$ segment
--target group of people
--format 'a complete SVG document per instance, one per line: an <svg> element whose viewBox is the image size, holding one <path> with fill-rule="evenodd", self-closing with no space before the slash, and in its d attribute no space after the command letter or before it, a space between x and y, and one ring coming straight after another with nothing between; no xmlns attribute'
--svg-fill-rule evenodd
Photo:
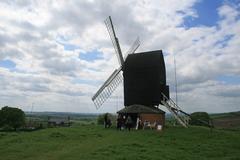
<svg viewBox="0 0 240 160"><path fill-rule="evenodd" d="M134 125L134 121L133 121L131 116L130 115L126 116L122 115L119 115L117 119L117 129L120 130L124 130L125 128L128 129L129 132ZM140 126L141 122L139 117L138 116L136 123L136 128L137 130Z"/></svg>
<svg viewBox="0 0 240 160"><path fill-rule="evenodd" d="M119 115L117 119L117 128L118 130L122 130L126 128L130 131L130 130L133 125L133 121L131 117L132 116L126 116L128 117L120 115ZM106 128L110 128L112 124L111 120L108 115L108 114L107 112L104 116L104 127Z"/></svg>
<svg viewBox="0 0 240 160"><path fill-rule="evenodd" d="M159 124L155 121L153 124L148 121L145 120L143 123L140 118L141 117L137 117L137 119L135 120L132 119L131 115L118 115L118 117L116 121L117 125L117 130L122 130L127 129L129 132L133 127L137 130L143 128L141 129L145 129L147 127L152 129L157 128L155 127ZM112 124L111 120L108 116L108 114L105 114L104 117L104 127L106 128L110 128Z"/></svg>

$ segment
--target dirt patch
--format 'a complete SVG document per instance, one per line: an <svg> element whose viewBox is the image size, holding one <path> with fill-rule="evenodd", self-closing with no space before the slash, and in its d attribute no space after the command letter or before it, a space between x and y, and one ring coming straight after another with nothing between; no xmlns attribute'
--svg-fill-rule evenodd
<svg viewBox="0 0 240 160"><path fill-rule="evenodd" d="M238 114L237 116L227 117L221 117L214 119L213 118L213 123L214 127L219 128L240 128L240 117Z"/></svg>

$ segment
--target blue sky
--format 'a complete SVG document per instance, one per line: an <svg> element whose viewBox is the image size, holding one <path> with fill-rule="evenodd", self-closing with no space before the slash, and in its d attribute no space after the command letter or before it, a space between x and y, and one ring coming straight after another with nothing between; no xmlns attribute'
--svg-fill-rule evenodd
<svg viewBox="0 0 240 160"><path fill-rule="evenodd" d="M227 35L223 37L223 39L218 40L216 44L214 45L218 45L222 48L226 47L228 43L233 37L235 35Z"/></svg>
<svg viewBox="0 0 240 160"><path fill-rule="evenodd" d="M79 52L81 53L79 53L79 58L83 60L90 61L90 62L96 60L103 59L102 55L104 54L96 50L93 51L84 53Z"/></svg>
<svg viewBox="0 0 240 160"><path fill-rule="evenodd" d="M102 57L103 53L96 50L91 50L93 51L84 52L78 51L79 53L79 58L83 60L90 61L90 62L93 61L98 60L104 58ZM61 44L64 48L64 50L69 51L74 51L80 49L80 46L74 44L68 43L68 41L65 37L59 36L57 43Z"/></svg>
<svg viewBox="0 0 240 160"><path fill-rule="evenodd" d="M217 77L217 80L223 82L227 84L240 84L240 76L230 75L221 75Z"/></svg>
<svg viewBox="0 0 240 160"><path fill-rule="evenodd" d="M218 11L218 10L222 5L227 4L235 7L239 5L239 0L200 0L200 1L196 3L193 7L197 14L197 17L186 17L184 22L184 26L187 28L202 26L206 26L211 27L218 26L218 24L217 24L221 17L219 16ZM238 8L239 10L239 7Z"/></svg>
<svg viewBox="0 0 240 160"><path fill-rule="evenodd" d="M217 25L217 21L218 21L220 17L219 16L217 10L224 2L225 1L219 0L201 0L193 6L198 16L195 18L189 17L185 18L184 26L188 28L200 26L209 26L209 27Z"/></svg>
<svg viewBox="0 0 240 160"><path fill-rule="evenodd" d="M13 61L9 60L0 60L0 67L7 68L8 69L12 69L16 67L16 65Z"/></svg>

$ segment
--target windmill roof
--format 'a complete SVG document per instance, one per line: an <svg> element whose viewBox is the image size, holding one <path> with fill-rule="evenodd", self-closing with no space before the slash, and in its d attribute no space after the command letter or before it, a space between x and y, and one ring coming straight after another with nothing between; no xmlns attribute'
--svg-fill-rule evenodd
<svg viewBox="0 0 240 160"><path fill-rule="evenodd" d="M127 106L124 108L118 111L117 113L144 113L159 114L165 114L165 112L160 109L155 107L151 107L137 104L135 104L133 105Z"/></svg>

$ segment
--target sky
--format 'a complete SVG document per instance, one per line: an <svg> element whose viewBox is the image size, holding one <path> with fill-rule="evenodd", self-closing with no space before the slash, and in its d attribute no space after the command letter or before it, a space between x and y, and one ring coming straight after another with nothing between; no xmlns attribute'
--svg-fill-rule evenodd
<svg viewBox="0 0 240 160"><path fill-rule="evenodd" d="M91 98L102 84L114 70L119 67L118 61L105 26L104 21L108 16L112 17L116 32L123 52L126 53L135 39L140 36L141 44L137 52L161 49L164 53L167 75L167 82L170 87L170 95L175 101L174 56L176 60L176 67L178 91L178 105L186 112L206 111L211 113L239 111L240 109L240 0L156 0L133 0L125 1L117 0L109 2L108 0L70 0L66 1L60 0L8 0L0 2L0 106L11 106L18 107L26 111L30 111L33 104L33 111L47 111L93 113L115 112L123 107L123 83L117 89L98 111L91 100Z"/></svg>

